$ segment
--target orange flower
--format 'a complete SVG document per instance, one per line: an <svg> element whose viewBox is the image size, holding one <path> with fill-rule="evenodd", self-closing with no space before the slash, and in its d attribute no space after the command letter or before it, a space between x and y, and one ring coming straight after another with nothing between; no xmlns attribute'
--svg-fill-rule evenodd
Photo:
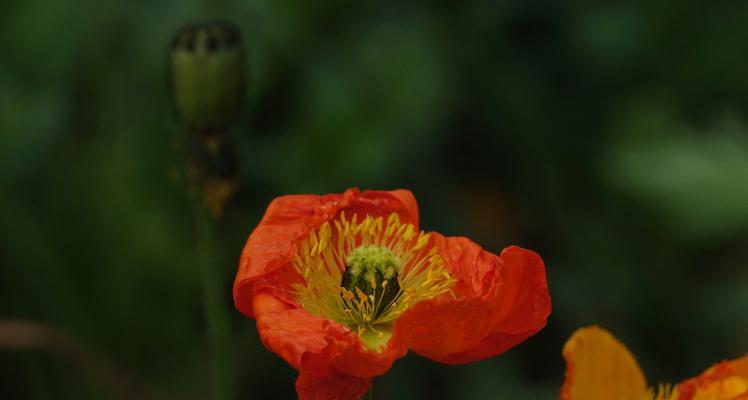
<svg viewBox="0 0 748 400"><path fill-rule="evenodd" d="M637 362L627 348L607 331L597 326L578 329L566 343L563 349L563 355L567 365L566 376L560 395L560 400L595 400L599 399L622 400L748 400L748 355L736 360L723 362L712 367L697 377L685 381L674 387L659 384L658 391L648 387L642 371Z"/></svg>
<svg viewBox="0 0 748 400"><path fill-rule="evenodd" d="M406 190L361 192L351 189L342 194L282 196L273 201L244 246L234 286L235 306L246 316L254 318L263 344L300 371L295 387L301 399L357 399L367 392L372 377L384 374L396 359L404 356L408 350L442 363L461 364L497 355L518 344L544 327L551 308L543 262L536 253L517 247L508 247L498 256L485 251L468 239L420 231L417 205L412 193Z"/></svg>

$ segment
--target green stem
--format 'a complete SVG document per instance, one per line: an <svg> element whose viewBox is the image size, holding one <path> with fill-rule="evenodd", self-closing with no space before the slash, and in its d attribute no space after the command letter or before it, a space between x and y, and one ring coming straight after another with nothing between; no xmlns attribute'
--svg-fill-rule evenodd
<svg viewBox="0 0 748 400"><path fill-rule="evenodd" d="M229 318L222 301L224 291L221 283L222 278L218 260L216 235L212 217L200 201L196 201L195 207L196 239L196 253L200 271L203 293L203 308L207 334L207 343L209 359L210 387L210 400L228 400L233 398L233 385L232 364L229 349L231 341L229 327Z"/></svg>

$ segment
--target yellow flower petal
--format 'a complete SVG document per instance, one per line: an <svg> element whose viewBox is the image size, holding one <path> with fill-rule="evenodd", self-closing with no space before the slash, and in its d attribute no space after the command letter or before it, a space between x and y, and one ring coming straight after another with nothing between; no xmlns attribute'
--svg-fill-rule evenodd
<svg viewBox="0 0 748 400"><path fill-rule="evenodd" d="M735 371L735 375L739 376L745 379L748 379L748 354L742 357L734 360L730 362L732 369Z"/></svg>
<svg viewBox="0 0 748 400"><path fill-rule="evenodd" d="M566 378L561 390L561 400L621 400L644 399L648 393L646 381L639 365L627 348L607 331L597 326L592 326L578 329L565 344L563 350L563 356L566 362Z"/></svg>

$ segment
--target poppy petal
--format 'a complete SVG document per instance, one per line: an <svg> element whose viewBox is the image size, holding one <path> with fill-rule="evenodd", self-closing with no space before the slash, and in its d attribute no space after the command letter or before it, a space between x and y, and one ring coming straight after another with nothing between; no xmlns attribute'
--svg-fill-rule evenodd
<svg viewBox="0 0 748 400"><path fill-rule="evenodd" d="M411 223L418 231L419 225L419 216L417 203L412 193L408 190L400 189L389 191L380 191L370 190L359 193L358 190L352 189L343 194L345 211L349 216L355 213L361 216L367 215L376 216L387 216L392 213L397 213L404 224Z"/></svg>
<svg viewBox="0 0 748 400"><path fill-rule="evenodd" d="M296 386L306 391L308 398L322 399L327 398L336 399L353 398L357 397L323 397L331 393L350 393L341 382L349 382L352 388L358 388L354 392L365 391L372 376L384 374L396 359L405 355L408 349L393 337L385 348L378 352L366 350L357 335L336 322L313 316L304 310L293 307L267 293L257 293L254 297L254 308L258 331L262 342L269 350L276 353L292 366L301 372ZM329 389L326 384L332 385Z"/></svg>
<svg viewBox="0 0 748 400"><path fill-rule="evenodd" d="M590 326L576 331L568 340L563 349L563 356L566 362L566 374L560 397L561 400L593 400L602 399L619 400L644 399L647 394L648 390L645 378L639 365L627 348L607 331L597 326Z"/></svg>
<svg viewBox="0 0 748 400"><path fill-rule="evenodd" d="M254 296L254 307L256 314L258 331L263 344L269 349L279 355L296 369L310 368L318 378L331 374L330 369L335 369L350 375L369 377L382 374L388 370L395 359L404 356L407 350L394 335L385 348L379 351L368 351L362 344L358 336L347 328L333 321L314 316L302 309L296 308L266 293L259 293ZM323 360L328 363L322 363L318 360Z"/></svg>
<svg viewBox="0 0 748 400"><path fill-rule="evenodd" d="M234 299L236 307L246 316L253 317L251 294L255 281L287 265L297 251L297 243L325 222L334 219L340 211L344 211L350 215L355 214L386 215L397 212L404 223L418 224L418 210L416 202L411 192L407 190L381 191L368 191L360 192L356 189L350 189L342 194L331 194L323 196L311 195L290 195L278 197L271 202L263 218L247 240L240 259L238 271L234 283Z"/></svg>
<svg viewBox="0 0 748 400"><path fill-rule="evenodd" d="M678 385L677 389L678 395L678 400L709 399L732 399L736 400L743 399L748 399L748 355L732 361L725 361L710 368L697 377L685 381Z"/></svg>
<svg viewBox="0 0 748 400"><path fill-rule="evenodd" d="M453 289L454 295L446 294L434 300L418 303L396 323L396 330L402 334L413 351L430 359L449 364L461 364L497 355L518 344L544 327L551 308L543 261L534 252L516 247L510 247L504 250L500 256L487 252L469 239L458 237L445 237L434 233L436 245L447 269L457 282Z"/></svg>
<svg viewBox="0 0 748 400"><path fill-rule="evenodd" d="M415 304L395 321L391 331L389 325L384 330L370 329L381 339L382 345L366 346L354 331L334 320L313 315L299 303L297 285L305 280L292 264L304 241L326 222L338 218L340 214L379 217L397 213L401 222L419 230L418 206L411 192L406 190L361 192L350 188L346 193L321 196L297 195L279 197L270 204L262 220L250 236L244 248L234 284L234 304L244 315L257 319L257 328L263 344L299 371L296 386L300 399L355 399L363 395L370 385L371 378L385 373L396 359L405 355L409 347L419 354L448 364L458 364L493 356L505 351L539 331L545 325L551 307L543 262L536 253L516 247L506 248L500 256L487 252L466 238L448 238L433 232L425 250L435 247L449 276L441 268L439 274L454 284L449 293ZM426 283L435 277L427 276Z"/></svg>
<svg viewBox="0 0 748 400"><path fill-rule="evenodd" d="M298 394L299 400L337 400L360 399L368 390L371 383L371 379L359 378L341 374L330 378L320 379L303 373L298 376L295 386Z"/></svg>
<svg viewBox="0 0 748 400"><path fill-rule="evenodd" d="M735 372L736 375L746 379L748 379L748 355L746 355L730 362L731 367Z"/></svg>
<svg viewBox="0 0 748 400"><path fill-rule="evenodd" d="M313 316L303 310L292 308L269 294L259 294L254 297L254 306L257 322L257 327L262 343L269 349L277 354L297 370L301 367L302 357L305 353L320 353L328 346L324 337L323 332L327 323L325 319Z"/></svg>

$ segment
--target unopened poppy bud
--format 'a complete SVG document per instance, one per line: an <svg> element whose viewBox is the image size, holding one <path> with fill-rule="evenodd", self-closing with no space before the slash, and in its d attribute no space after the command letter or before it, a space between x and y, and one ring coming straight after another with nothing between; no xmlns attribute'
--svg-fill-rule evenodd
<svg viewBox="0 0 748 400"><path fill-rule="evenodd" d="M182 124L192 133L209 135L225 131L237 116L243 99L245 83L244 56L240 32L232 23L224 21L185 25L176 35L170 48L169 77L172 100Z"/></svg>

